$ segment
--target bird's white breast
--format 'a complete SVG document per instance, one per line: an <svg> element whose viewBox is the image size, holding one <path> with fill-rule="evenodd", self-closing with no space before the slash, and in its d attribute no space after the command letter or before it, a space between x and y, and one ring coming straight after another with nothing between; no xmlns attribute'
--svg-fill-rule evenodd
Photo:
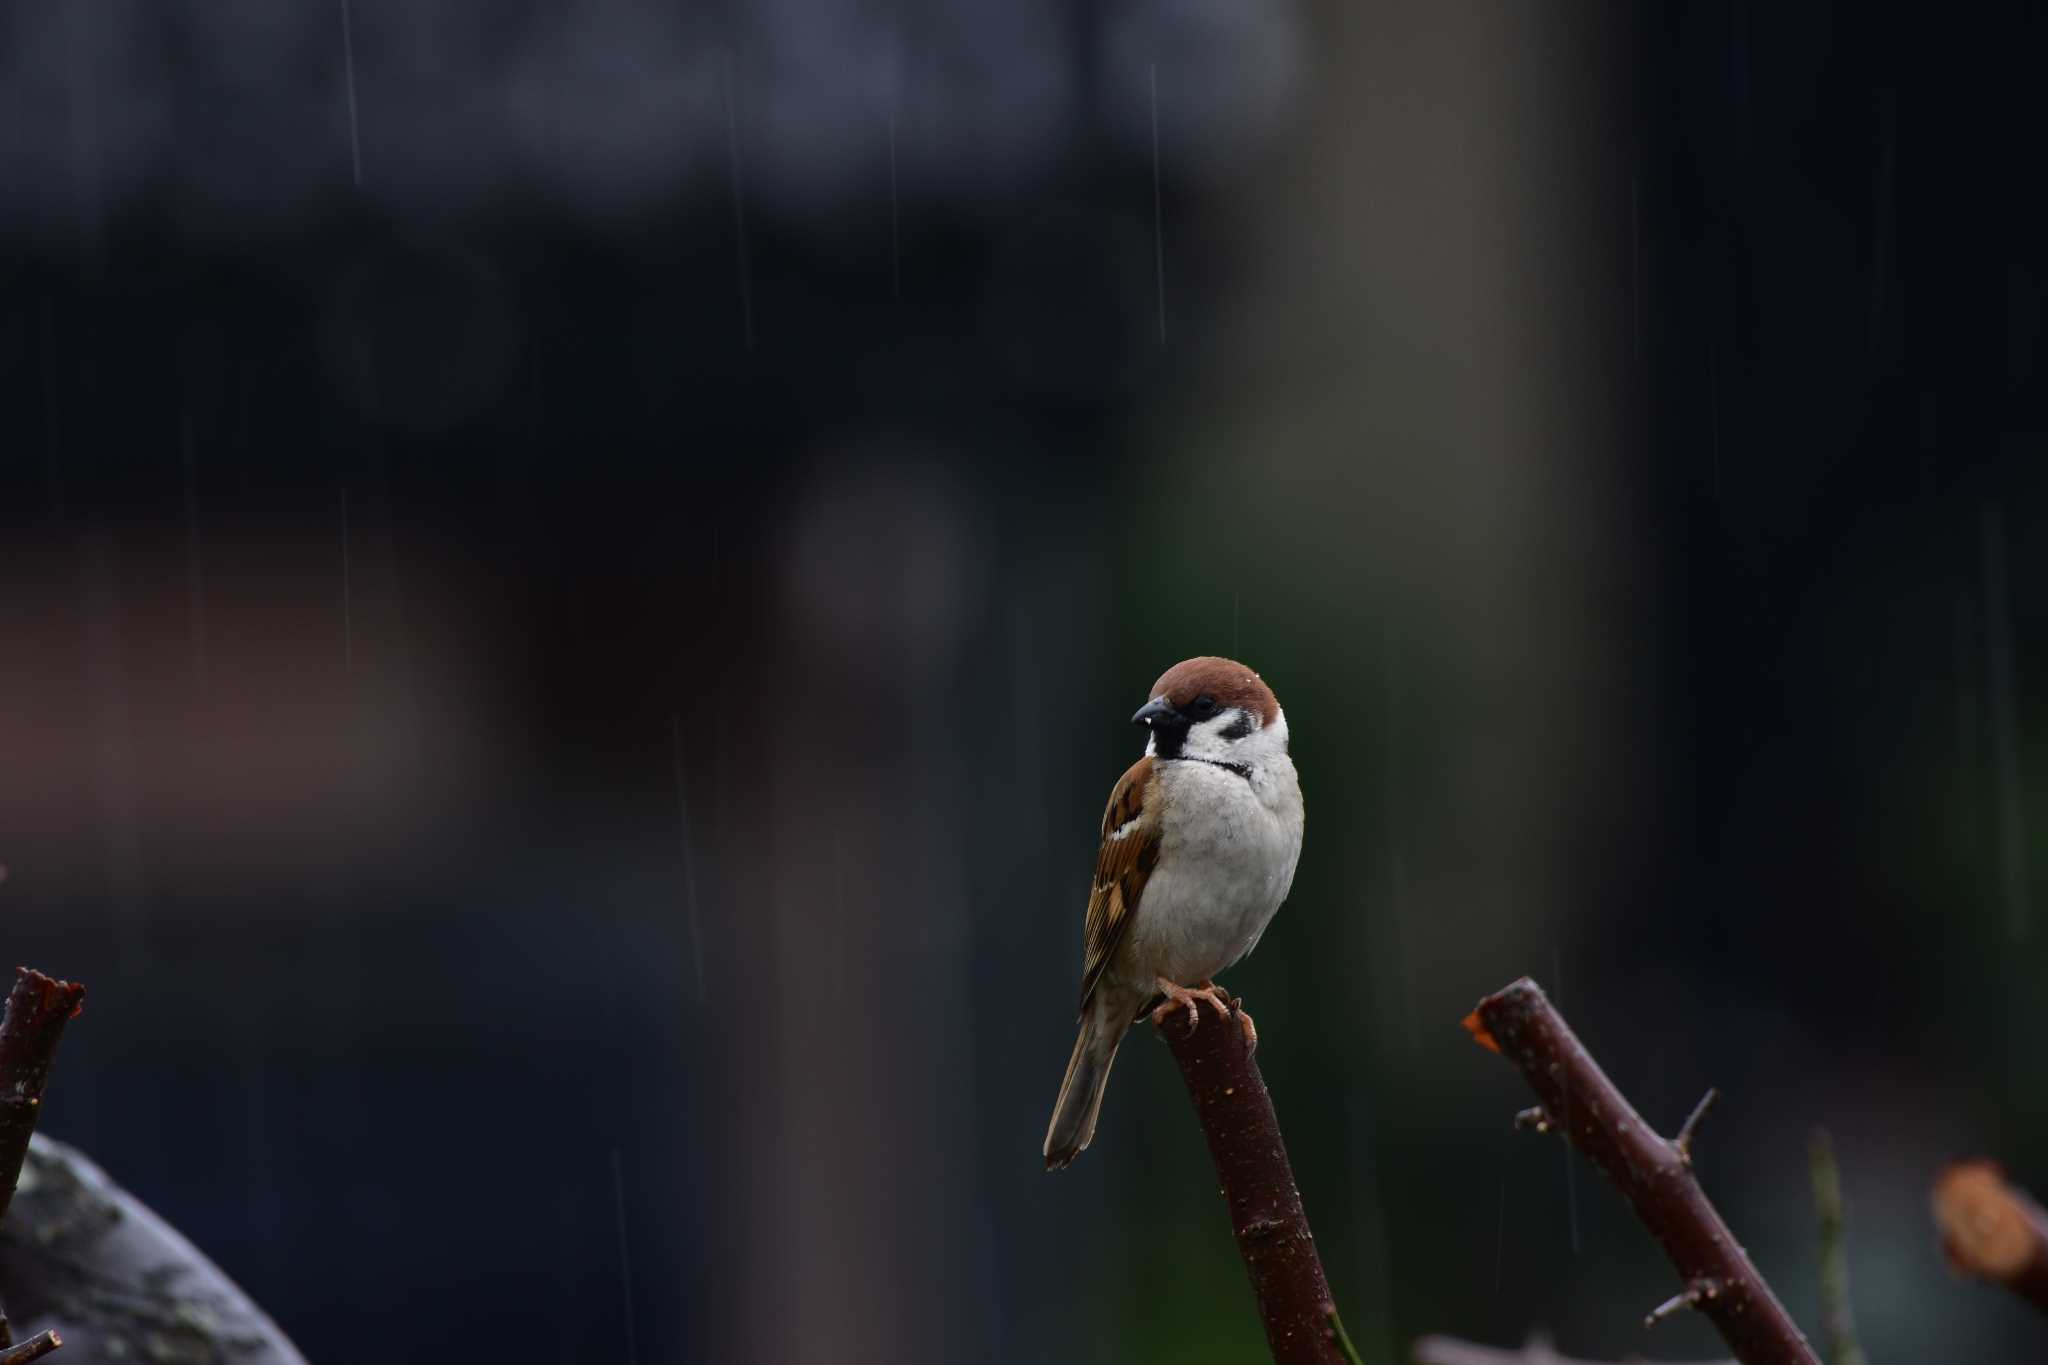
<svg viewBox="0 0 2048 1365"><path fill-rule="evenodd" d="M1265 757L1248 779L1223 767L1197 761L1164 761L1159 776L1165 805L1160 856L1131 929L1130 968L1135 976L1154 971L1185 985L1213 977L1250 952L1288 892L1300 854L1303 823L1302 799L1293 765L1284 753Z"/></svg>

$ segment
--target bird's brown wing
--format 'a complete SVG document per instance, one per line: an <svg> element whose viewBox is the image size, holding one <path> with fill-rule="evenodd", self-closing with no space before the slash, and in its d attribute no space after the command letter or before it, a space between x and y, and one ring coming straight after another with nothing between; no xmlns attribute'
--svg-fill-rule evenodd
<svg viewBox="0 0 2048 1365"><path fill-rule="evenodd" d="M1103 819L1101 841L1084 925L1085 956L1079 1005L1083 1013L1101 976L1137 910L1145 886L1158 860L1161 801L1152 757L1141 757L1121 778L1112 793Z"/></svg>

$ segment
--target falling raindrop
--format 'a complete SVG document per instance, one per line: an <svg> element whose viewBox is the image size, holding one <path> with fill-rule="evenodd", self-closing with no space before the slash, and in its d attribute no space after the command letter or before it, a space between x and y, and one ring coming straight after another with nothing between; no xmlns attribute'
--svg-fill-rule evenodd
<svg viewBox="0 0 2048 1365"><path fill-rule="evenodd" d="M627 1229L626 1210L620 1149L615 1146L609 1151L615 1204L617 1239L622 1289L627 1365L637 1365L637 1330L632 1287L632 1276Z"/></svg>
<svg viewBox="0 0 2048 1365"><path fill-rule="evenodd" d="M834 970L833 989L835 1000L843 1001L847 995L848 965L851 955L849 940L849 906L846 883L844 839L843 831L835 828L833 845L834 915L832 934Z"/></svg>
<svg viewBox="0 0 2048 1365"><path fill-rule="evenodd" d="M1893 190L1895 151L1895 110L1888 95L1883 115L1884 131L1874 215L1875 221L1872 257L1871 297L1869 313L1869 346L1874 351L1879 343L1886 287L1887 261L1893 214Z"/></svg>
<svg viewBox="0 0 2048 1365"><path fill-rule="evenodd" d="M1721 435L1717 349L1709 344L1709 392L1712 469L1714 496L1718 502L1722 495Z"/></svg>
<svg viewBox="0 0 2048 1365"><path fill-rule="evenodd" d="M54 300L46 295L43 302L41 322L41 375L44 403L44 478L47 512L52 523L61 524L65 519L66 499L62 465L62 439L61 412L57 389L57 350Z"/></svg>
<svg viewBox="0 0 2048 1365"><path fill-rule="evenodd" d="M251 377L251 363L245 356L237 355L235 365L237 398L236 431L235 449L240 454L246 455L250 448L251 422L251 393L254 386Z"/></svg>
<svg viewBox="0 0 2048 1365"><path fill-rule="evenodd" d="M901 300L901 226L899 180L899 123L902 98L902 39L899 25L892 24L888 124L888 138L892 299Z"/></svg>
<svg viewBox="0 0 2048 1365"><path fill-rule="evenodd" d="M713 858L712 873L715 882L722 873L727 819L725 796L728 774L727 731L727 677L722 671L718 678L711 735L712 749L709 825ZM712 524L710 559L713 601L728 602L729 576L723 541L725 521L723 516ZM722 621L712 625L714 635Z"/></svg>
<svg viewBox="0 0 2048 1365"><path fill-rule="evenodd" d="M1921 489L1923 497L1931 499L1936 491L1938 480L1938 406L1936 394L1930 391L1923 394L1920 401L1919 428L1921 459Z"/></svg>
<svg viewBox="0 0 2048 1365"><path fill-rule="evenodd" d="M348 490L344 485L340 495L342 591L345 672L353 673L352 579L350 547L350 511Z"/></svg>
<svg viewBox="0 0 2048 1365"><path fill-rule="evenodd" d="M361 189L362 177L352 20L351 0L340 0L344 43L345 78L349 124L352 175L354 187Z"/></svg>
<svg viewBox="0 0 2048 1365"><path fill-rule="evenodd" d="M1985 615L1984 626L1986 670L1998 819L1997 825L2001 896L2008 935L2016 941L2028 935L2030 915L2019 760L2019 739L2009 586L2007 576L2002 505L1988 501L1980 506L1980 543Z"/></svg>
<svg viewBox="0 0 2048 1365"><path fill-rule="evenodd" d="M1981 866L1982 819L1978 757L1982 751L1980 729L1982 708L1976 687L1971 603L1973 595L1966 584L1958 584L1955 593L1954 668L1955 736L1957 745L1958 799L1963 854L1971 867Z"/></svg>
<svg viewBox="0 0 2048 1365"><path fill-rule="evenodd" d="M205 691L208 677L206 588L196 485L196 463L195 440L189 413L181 413L180 440L186 534L188 633L194 690Z"/></svg>
<svg viewBox="0 0 2048 1365"><path fill-rule="evenodd" d="M679 716L671 714L672 758L683 860L686 921L690 942L697 1003L701 1006L705 1003L706 993L699 916L694 851L686 792L682 741Z"/></svg>
<svg viewBox="0 0 2048 1365"><path fill-rule="evenodd" d="M1640 279L1640 234L1639 181L1637 177L1631 176L1631 294L1634 355L1640 361L1642 350Z"/></svg>
<svg viewBox="0 0 2048 1365"><path fill-rule="evenodd" d="M729 52L724 55L722 70L722 89L727 128L730 177L745 345L750 352L755 346L755 327L752 294L749 241L745 213L739 141L738 137L734 64L732 56Z"/></svg>
<svg viewBox="0 0 2048 1365"><path fill-rule="evenodd" d="M893 103L889 113L888 129L890 184L892 299L901 300L900 203L898 165L898 113Z"/></svg>
<svg viewBox="0 0 2048 1365"><path fill-rule="evenodd" d="M1738 0L1733 9L1733 27L1731 48L1733 96L1735 105L1738 147L1745 160L1751 145L1751 112L1749 56L1749 30L1746 0Z"/></svg>
<svg viewBox="0 0 2048 1365"><path fill-rule="evenodd" d="M96 59L103 33L95 31L99 7L79 3L53 7L62 15L66 93L69 99L68 146L80 255L97 275L105 266L106 218L105 152L103 148L103 130L108 122L101 110L101 88L107 77L106 64ZM14 34L10 46L18 49L21 37Z"/></svg>
<svg viewBox="0 0 2048 1365"><path fill-rule="evenodd" d="M1494 1292L1497 1297L1501 1288L1504 1246L1505 1210L1507 1178L1504 1169L1500 1177L1497 1209L1496 1250L1494 1273Z"/></svg>
<svg viewBox="0 0 2048 1365"><path fill-rule="evenodd" d="M1365 1101L1353 1095L1344 1105L1345 1127L1350 1153L1350 1179L1345 1182L1350 1195L1355 1240L1361 1257L1359 1324L1379 1324L1387 1337L1384 1359L1400 1358L1394 1338L1396 1294L1389 1212L1386 1205L1386 1186L1372 1133L1371 1116ZM1370 1326L1352 1328L1361 1345Z"/></svg>
<svg viewBox="0 0 2048 1365"><path fill-rule="evenodd" d="M94 774L106 860L108 898L117 961L124 975L146 961L143 943L146 909L135 743L126 678L128 666L117 542L113 531L95 524L84 533L81 557L85 682L92 705Z"/></svg>
<svg viewBox="0 0 2048 1365"><path fill-rule="evenodd" d="M1166 338L1166 316L1164 290L1163 238L1163 212L1159 147L1157 66L1155 61L1149 68L1150 122L1155 218L1155 268L1159 343L1164 346Z"/></svg>
<svg viewBox="0 0 2048 1365"><path fill-rule="evenodd" d="M1389 860L1397 952L1396 966L1401 984L1406 1046L1412 1056L1419 1048L1419 1022L1414 994L1412 943L1405 889L1405 851L1401 833L1398 696L1395 647L1392 625L1384 626L1382 639L1386 753L1385 805L1389 847Z"/></svg>
<svg viewBox="0 0 2048 1365"><path fill-rule="evenodd" d="M1563 1102L1561 1120L1565 1139L1561 1144L1564 1162L1568 1203L1570 1242L1572 1252L1576 1255L1580 1249L1580 1223L1576 1187L1575 1165L1572 1160L1570 1091L1568 1085L1562 1088ZM1551 951L1553 998L1559 1012L1563 1013L1565 1000L1564 981L1559 945L1553 941Z"/></svg>

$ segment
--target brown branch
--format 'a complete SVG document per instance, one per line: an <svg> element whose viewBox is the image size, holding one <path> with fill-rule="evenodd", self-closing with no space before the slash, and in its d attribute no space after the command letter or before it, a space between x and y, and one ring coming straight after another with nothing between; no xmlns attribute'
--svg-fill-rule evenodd
<svg viewBox="0 0 2048 1365"><path fill-rule="evenodd" d="M1932 1198L1934 1216L1950 1266L1960 1273L1998 1283L2043 1311L2048 1311L2048 1215L2026 1192L2007 1183L1997 1163L1981 1159L1951 1164L1936 1178Z"/></svg>
<svg viewBox="0 0 2048 1365"><path fill-rule="evenodd" d="M1418 1339L1412 1349L1413 1365L1597 1365L1597 1362L1583 1361L1557 1353L1546 1335L1539 1331L1532 1332L1525 1346L1519 1349L1497 1349L1445 1336L1428 1336ZM1717 1361L1700 1365L1733 1365L1733 1362Z"/></svg>
<svg viewBox="0 0 2048 1365"><path fill-rule="evenodd" d="M28 1365L55 1350L62 1345L61 1339L54 1330L47 1330L29 1340L0 1353L0 1365Z"/></svg>
<svg viewBox="0 0 2048 1365"><path fill-rule="evenodd" d="M54 1053L66 1024L82 1009L84 986L58 981L30 968L20 968L0 1021L0 1219L4 1219L35 1127Z"/></svg>
<svg viewBox="0 0 2048 1365"><path fill-rule="evenodd" d="M1345 1358L1333 1327L1335 1307L1288 1160L1275 1112L1234 1004L1233 1016L1226 1019L1206 1011L1191 1029L1186 1011L1175 1011L1160 1028L1182 1072L1212 1159L1276 1365L1343 1365Z"/></svg>
<svg viewBox="0 0 2048 1365"><path fill-rule="evenodd" d="M1534 981L1525 977L1483 1000L1465 1022L1477 1041L1515 1063L1550 1115L1570 1115L1568 1138L1617 1185L1686 1284L1678 1300L1707 1316L1743 1365L1820 1365L1815 1353L1702 1191L1692 1171L1688 1153L1652 1130L1602 1071ZM1706 1106L1703 1101L1684 1131L1688 1140Z"/></svg>

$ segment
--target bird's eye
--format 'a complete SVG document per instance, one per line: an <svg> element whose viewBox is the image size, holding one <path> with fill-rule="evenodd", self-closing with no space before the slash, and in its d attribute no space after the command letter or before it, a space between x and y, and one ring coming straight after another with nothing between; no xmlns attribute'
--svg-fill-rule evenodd
<svg viewBox="0 0 2048 1365"><path fill-rule="evenodd" d="M1213 697L1205 694L1196 698L1189 708L1189 714L1199 720L1205 720L1214 715L1217 709L1217 705Z"/></svg>

